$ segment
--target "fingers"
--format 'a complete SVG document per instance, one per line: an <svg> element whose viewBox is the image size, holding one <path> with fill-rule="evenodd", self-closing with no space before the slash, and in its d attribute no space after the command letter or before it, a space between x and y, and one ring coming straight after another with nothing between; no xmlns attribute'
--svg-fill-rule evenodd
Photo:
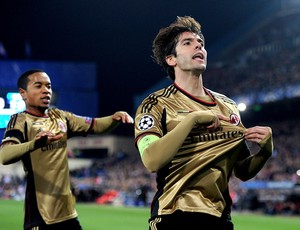
<svg viewBox="0 0 300 230"><path fill-rule="evenodd" d="M42 131L38 133L35 138L36 140L41 139L48 139L49 137L53 137L54 135L52 132L48 131Z"/></svg>
<svg viewBox="0 0 300 230"><path fill-rule="evenodd" d="M62 138L64 134L62 133L55 134L49 131L43 131L39 133L38 133L35 138L35 140L42 144L43 145L45 145L51 143L53 141L54 141L58 140Z"/></svg>
<svg viewBox="0 0 300 230"><path fill-rule="evenodd" d="M253 127L246 129L245 136L254 137L252 136L257 136L266 135L270 133L270 131L269 127L261 126L257 126Z"/></svg>
<svg viewBox="0 0 300 230"><path fill-rule="evenodd" d="M217 114L217 116L219 119L220 120L226 121L227 122L231 122L229 117L227 117L221 114Z"/></svg>
<svg viewBox="0 0 300 230"><path fill-rule="evenodd" d="M254 127L253 127L246 129L245 134L245 139L251 141L258 143L265 139L267 137L271 135L271 129L269 127L261 126L256 126Z"/></svg>
<svg viewBox="0 0 300 230"><path fill-rule="evenodd" d="M127 112L119 111L120 112L116 112L113 116L113 120L121 121L123 123L133 123L133 119Z"/></svg>
<svg viewBox="0 0 300 230"><path fill-rule="evenodd" d="M210 125L206 127L210 130L214 130L221 126L221 121L225 121L226 122L231 123L230 118L225 116L221 114L217 114L215 120L211 125Z"/></svg>
<svg viewBox="0 0 300 230"><path fill-rule="evenodd" d="M129 114L125 113L125 115L122 120L124 124L125 123L133 123L133 119Z"/></svg>
<svg viewBox="0 0 300 230"><path fill-rule="evenodd" d="M215 130L216 129L220 126L220 122L219 118L216 118L214 122L211 124L207 126L207 129L211 130Z"/></svg>
<svg viewBox="0 0 300 230"><path fill-rule="evenodd" d="M50 138L49 140L51 141L58 140L62 138L64 134L62 133L60 133L51 137Z"/></svg>

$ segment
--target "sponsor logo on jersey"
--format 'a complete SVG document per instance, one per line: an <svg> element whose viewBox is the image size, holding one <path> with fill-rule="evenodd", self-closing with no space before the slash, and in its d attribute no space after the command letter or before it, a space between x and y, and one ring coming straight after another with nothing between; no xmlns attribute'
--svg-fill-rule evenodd
<svg viewBox="0 0 300 230"><path fill-rule="evenodd" d="M153 127L154 124L154 120L152 116L148 115L144 115L143 118L142 116L138 123L138 128L143 131L147 130Z"/></svg>
<svg viewBox="0 0 300 230"><path fill-rule="evenodd" d="M32 125L43 125L43 122L32 122Z"/></svg>
<svg viewBox="0 0 300 230"><path fill-rule="evenodd" d="M43 151L54 150L52 149L66 148L67 144L67 142L65 141L55 141L57 142L53 142L45 146L41 147L41 150Z"/></svg>
<svg viewBox="0 0 300 230"><path fill-rule="evenodd" d="M210 133L205 133L188 137L188 139L191 143L204 142L214 141L221 140L240 138L244 137L244 132L241 130L237 131L225 131Z"/></svg>

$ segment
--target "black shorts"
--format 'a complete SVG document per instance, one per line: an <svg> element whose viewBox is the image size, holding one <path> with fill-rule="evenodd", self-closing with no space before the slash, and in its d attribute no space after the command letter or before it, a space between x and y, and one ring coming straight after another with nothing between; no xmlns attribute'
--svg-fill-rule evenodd
<svg viewBox="0 0 300 230"><path fill-rule="evenodd" d="M72 219L58 223L49 225L43 224L39 226L36 226L32 228L26 230L82 230L82 228L77 218L74 219Z"/></svg>
<svg viewBox="0 0 300 230"><path fill-rule="evenodd" d="M149 221L149 230L183 230L181 229L196 230L216 229L225 230L233 230L234 228L233 224L230 219L221 218L207 214L194 212L187 212L177 211L172 214L167 215L163 215L155 218L151 218Z"/></svg>

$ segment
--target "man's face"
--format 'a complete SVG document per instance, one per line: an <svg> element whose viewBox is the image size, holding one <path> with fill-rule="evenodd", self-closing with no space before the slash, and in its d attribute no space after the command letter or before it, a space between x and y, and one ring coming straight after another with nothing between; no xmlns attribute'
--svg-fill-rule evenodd
<svg viewBox="0 0 300 230"><path fill-rule="evenodd" d="M44 112L48 107L49 109L52 93L51 82L49 77L46 73L42 72L38 72L29 76L29 81L27 85L27 90L21 89L20 90L22 97L25 102L26 106L27 111L37 111Z"/></svg>
<svg viewBox="0 0 300 230"><path fill-rule="evenodd" d="M207 63L207 53L204 47L204 40L198 35L194 33L190 32L183 32L179 37L175 50L176 50L176 56L174 60L175 62L174 67L179 69L182 71L191 71L197 73L195 74L199 74L205 71Z"/></svg>

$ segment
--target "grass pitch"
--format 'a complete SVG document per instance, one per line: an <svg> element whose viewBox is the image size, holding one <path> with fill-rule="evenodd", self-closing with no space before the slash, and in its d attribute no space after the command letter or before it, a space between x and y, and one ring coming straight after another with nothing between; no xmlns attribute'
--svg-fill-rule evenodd
<svg viewBox="0 0 300 230"><path fill-rule="evenodd" d="M79 215L79 219L84 230L147 230L148 226L147 221L149 217L149 208L122 207L102 206L94 204L81 204L77 204L77 208ZM233 220L236 230L300 230L300 220L299 216L295 217L283 216L270 216L251 214L245 214L233 213ZM0 230L21 230L23 222L23 202L7 200L0 200Z"/></svg>

